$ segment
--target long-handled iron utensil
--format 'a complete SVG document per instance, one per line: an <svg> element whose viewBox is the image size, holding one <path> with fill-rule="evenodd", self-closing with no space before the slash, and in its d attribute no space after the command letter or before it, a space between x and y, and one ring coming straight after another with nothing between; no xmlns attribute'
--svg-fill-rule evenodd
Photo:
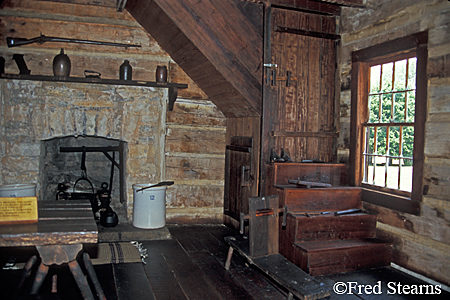
<svg viewBox="0 0 450 300"><path fill-rule="evenodd" d="M140 189L135 192L139 192L150 188L162 186L169 186L174 184L174 181L162 181L164 182L160 182L156 184L146 187Z"/></svg>

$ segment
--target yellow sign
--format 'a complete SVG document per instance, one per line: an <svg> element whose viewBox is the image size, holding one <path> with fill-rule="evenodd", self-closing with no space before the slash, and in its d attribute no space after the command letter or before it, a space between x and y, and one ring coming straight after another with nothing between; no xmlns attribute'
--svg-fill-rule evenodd
<svg viewBox="0 0 450 300"><path fill-rule="evenodd" d="M0 197L0 223L30 223L38 221L38 214L37 197Z"/></svg>

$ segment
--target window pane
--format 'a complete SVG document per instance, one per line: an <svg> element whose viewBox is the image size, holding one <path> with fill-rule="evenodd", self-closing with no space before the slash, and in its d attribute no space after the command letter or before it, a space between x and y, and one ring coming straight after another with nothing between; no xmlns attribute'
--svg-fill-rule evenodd
<svg viewBox="0 0 450 300"><path fill-rule="evenodd" d="M406 122L414 122L415 108L415 91L410 91L408 92L407 93L407 113Z"/></svg>
<svg viewBox="0 0 450 300"><path fill-rule="evenodd" d="M366 139L364 161L364 171L363 182L370 183L372 183L373 177L373 173L374 163L373 165L374 157L371 155L367 155L369 154L373 154L374 152L375 145L374 144L374 138L375 128L373 127L366 127Z"/></svg>
<svg viewBox="0 0 450 300"><path fill-rule="evenodd" d="M364 174L364 178L363 182L370 184L373 184L373 174L375 167L375 166L373 163L373 157L368 157L366 161L367 163L366 169L366 173Z"/></svg>
<svg viewBox="0 0 450 300"><path fill-rule="evenodd" d="M398 93L394 94L394 121L397 122L404 122L405 120L405 97L406 93L405 93L401 92L403 93Z"/></svg>
<svg viewBox="0 0 450 300"><path fill-rule="evenodd" d="M384 188L385 184L385 170L386 158L384 157L376 157L375 160L375 177L373 183L374 185L383 186Z"/></svg>
<svg viewBox="0 0 450 300"><path fill-rule="evenodd" d="M394 77L395 75L394 86L394 90L399 91L399 90L403 90L407 87L406 82L406 70L407 60L405 59L406 60L396 61L395 64L395 72Z"/></svg>
<svg viewBox="0 0 450 300"><path fill-rule="evenodd" d="M390 165L388 166L387 175L387 180L386 185L388 188L397 189L398 189L398 182L399 170L399 166L397 165Z"/></svg>
<svg viewBox="0 0 450 300"><path fill-rule="evenodd" d="M388 92L392 90L392 77L393 67L393 63L382 64L382 91L384 92Z"/></svg>
<svg viewBox="0 0 450 300"><path fill-rule="evenodd" d="M374 153L374 127L367 127L366 130L366 146L365 153L369 153L370 154Z"/></svg>
<svg viewBox="0 0 450 300"><path fill-rule="evenodd" d="M389 132L389 155L392 156L399 156L400 152L400 127L390 127Z"/></svg>
<svg viewBox="0 0 450 300"><path fill-rule="evenodd" d="M377 136L376 139L376 154L383 155L387 154L386 153L386 127L378 127L376 131Z"/></svg>
<svg viewBox="0 0 450 300"><path fill-rule="evenodd" d="M380 104L380 95L371 95L373 96L369 96L369 102L368 104L370 112L369 115L369 122L375 123L380 121L379 110Z"/></svg>
<svg viewBox="0 0 450 300"><path fill-rule="evenodd" d="M381 69L381 65L375 65L377 66L372 66L370 72L370 93L375 93L379 91L380 89L380 79Z"/></svg>
<svg viewBox="0 0 450 300"><path fill-rule="evenodd" d="M385 94L383 95L382 96L382 105L381 122L386 123L391 121L391 117L392 99L392 94Z"/></svg>
<svg viewBox="0 0 450 300"><path fill-rule="evenodd" d="M414 138L414 127L412 126L407 126L403 127L403 146L402 153L403 151L403 156L408 158L412 158L413 154ZM405 161L405 165L407 163L412 163L412 161Z"/></svg>
<svg viewBox="0 0 450 300"><path fill-rule="evenodd" d="M410 58L408 61L408 89L416 89L416 67L417 59L415 56L414 58Z"/></svg>
<svg viewBox="0 0 450 300"><path fill-rule="evenodd" d="M404 163L401 168L401 174L400 185L399 189L405 191L411 192L412 190L412 181L413 169L412 162L408 160L404 160Z"/></svg>

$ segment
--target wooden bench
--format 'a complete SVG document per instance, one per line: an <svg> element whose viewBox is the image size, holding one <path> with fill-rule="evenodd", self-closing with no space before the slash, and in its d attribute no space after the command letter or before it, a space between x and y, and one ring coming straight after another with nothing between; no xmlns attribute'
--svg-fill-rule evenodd
<svg viewBox="0 0 450 300"><path fill-rule="evenodd" d="M278 196L270 196L266 197L254 197L249 199L249 215L245 218L241 216L241 227L242 229L244 220L248 220L249 224L249 235L247 239L241 235L225 237L225 240L230 246L227 259L225 265L225 269L229 270L231 264L231 260L234 250L265 275L275 281L279 286L287 291L287 299L291 300L294 296L300 299L311 300L322 299L330 296L333 283L331 280L324 281L316 279L305 272L294 264L278 253L279 219Z"/></svg>

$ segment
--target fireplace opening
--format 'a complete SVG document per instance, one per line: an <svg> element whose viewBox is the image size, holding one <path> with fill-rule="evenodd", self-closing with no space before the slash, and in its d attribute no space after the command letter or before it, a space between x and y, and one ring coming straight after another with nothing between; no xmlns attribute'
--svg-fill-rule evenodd
<svg viewBox="0 0 450 300"><path fill-rule="evenodd" d="M41 187L40 200L55 200L68 201L72 198L90 200L95 212L94 203L98 203L100 208L102 203L100 198L90 199L91 194L101 195L106 189L110 194L108 206L118 215L119 223L127 223L127 203L125 174L127 143L119 140L92 136L66 136L41 141L39 182ZM99 210L96 216L100 216Z"/></svg>

